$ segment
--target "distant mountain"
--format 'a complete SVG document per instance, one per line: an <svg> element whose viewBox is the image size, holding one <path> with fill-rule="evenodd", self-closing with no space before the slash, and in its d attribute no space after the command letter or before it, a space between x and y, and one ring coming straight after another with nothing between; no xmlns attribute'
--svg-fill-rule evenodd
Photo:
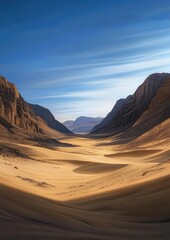
<svg viewBox="0 0 170 240"><path fill-rule="evenodd" d="M62 124L69 129L72 127L75 121L73 120L69 120L67 121L66 121Z"/></svg>
<svg viewBox="0 0 170 240"><path fill-rule="evenodd" d="M72 132L66 127L61 123L55 119L55 118L51 112L46 108L39 105L30 104L31 107L33 111L36 115L36 116L40 117L46 122L49 127L60 132L67 134L71 134Z"/></svg>
<svg viewBox="0 0 170 240"><path fill-rule="evenodd" d="M90 117L80 116L82 117L78 117L75 121L71 120L67 121L63 123L69 130L75 133L88 133L95 125L100 123L101 122L103 118L99 117L94 118Z"/></svg>
<svg viewBox="0 0 170 240"><path fill-rule="evenodd" d="M170 74L166 73L157 73L151 75L147 78L142 85L140 85L134 94L129 96L125 99L121 99L117 101L111 112L102 120L100 124L96 125L90 133L97 134L114 134L124 132L131 136L138 136L169 118L170 118Z"/></svg>

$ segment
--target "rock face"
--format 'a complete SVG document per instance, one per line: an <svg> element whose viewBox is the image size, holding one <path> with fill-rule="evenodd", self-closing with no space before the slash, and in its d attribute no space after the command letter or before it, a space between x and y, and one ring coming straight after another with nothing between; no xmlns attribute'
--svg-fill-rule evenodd
<svg viewBox="0 0 170 240"><path fill-rule="evenodd" d="M43 132L41 128L39 127L39 123L42 121L36 117L36 116L29 105L30 104L27 104L19 93L15 85L7 81L4 77L0 76L0 124L7 128L8 130L14 126L24 129L24 130L38 133L42 133Z"/></svg>
<svg viewBox="0 0 170 240"><path fill-rule="evenodd" d="M142 85L140 85L134 94L129 96L125 99L118 100L111 112L106 116L101 123L97 125L93 128L92 133L98 134L103 133L112 134L119 133L126 130L140 135L141 134L146 131L170 117L170 74L166 73L159 73L151 75L146 79Z"/></svg>
<svg viewBox="0 0 170 240"><path fill-rule="evenodd" d="M68 129L55 119L54 117L49 110L45 108L38 105L33 105L29 104L25 101L24 100L18 91L15 85L9 82L3 77L0 76L0 126L4 127L10 131L12 128L16 127L26 131L43 134L44 132L44 125L45 127L49 126L51 128L56 130L61 133L71 133Z"/></svg>
<svg viewBox="0 0 170 240"><path fill-rule="evenodd" d="M72 132L77 133L87 133L92 130L92 129L95 125L100 123L101 122L103 118L99 117L94 118L90 117L80 116L82 117L78 117L75 121L70 120L63 123L65 126L69 128Z"/></svg>
<svg viewBox="0 0 170 240"><path fill-rule="evenodd" d="M39 105L30 104L30 106L35 114L36 114L36 116L40 117L46 122L49 127L60 132L67 134L71 134L72 132L68 130L65 126L55 119L52 113L46 108Z"/></svg>

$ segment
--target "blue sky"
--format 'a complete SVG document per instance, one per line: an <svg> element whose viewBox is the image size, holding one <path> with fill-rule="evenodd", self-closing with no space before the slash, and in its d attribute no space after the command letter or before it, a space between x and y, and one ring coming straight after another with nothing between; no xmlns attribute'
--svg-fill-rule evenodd
<svg viewBox="0 0 170 240"><path fill-rule="evenodd" d="M110 111L117 100L134 92L137 87L150 74L154 72L170 72L170 0L145 0L141 1L135 0L19 0L0 0L0 74L5 76L12 82L16 84L25 100L32 103L37 103L50 109L58 120L62 121L75 118L81 115L90 116L104 116Z"/></svg>

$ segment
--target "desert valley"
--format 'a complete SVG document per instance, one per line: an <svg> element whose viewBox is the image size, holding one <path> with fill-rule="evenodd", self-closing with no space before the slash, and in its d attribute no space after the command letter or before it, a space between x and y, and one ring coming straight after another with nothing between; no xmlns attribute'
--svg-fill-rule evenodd
<svg viewBox="0 0 170 240"><path fill-rule="evenodd" d="M4 240L11 239L19 240L58 239L73 240L87 239L85 240L99 239L103 240L142 239L167 240L170 233L170 208L169 204L170 192L170 74L166 73L151 74L134 93L126 98L118 100L110 113L86 135L74 134L58 121L49 110L41 106L28 103L22 98L16 86L3 77L0 77L0 214L0 239Z"/></svg>

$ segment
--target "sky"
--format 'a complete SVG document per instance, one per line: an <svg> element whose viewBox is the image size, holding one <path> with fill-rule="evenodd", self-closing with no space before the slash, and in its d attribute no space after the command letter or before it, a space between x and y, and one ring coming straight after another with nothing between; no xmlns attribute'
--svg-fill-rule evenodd
<svg viewBox="0 0 170 240"><path fill-rule="evenodd" d="M66 120L74 119L79 116L104 117L111 110L118 99L126 97L134 92L138 86L142 83L149 74L156 72L170 72L170 0L144 0L140 1L136 0L0 0L0 74L15 84L26 101L49 108L56 118L62 122Z"/></svg>

